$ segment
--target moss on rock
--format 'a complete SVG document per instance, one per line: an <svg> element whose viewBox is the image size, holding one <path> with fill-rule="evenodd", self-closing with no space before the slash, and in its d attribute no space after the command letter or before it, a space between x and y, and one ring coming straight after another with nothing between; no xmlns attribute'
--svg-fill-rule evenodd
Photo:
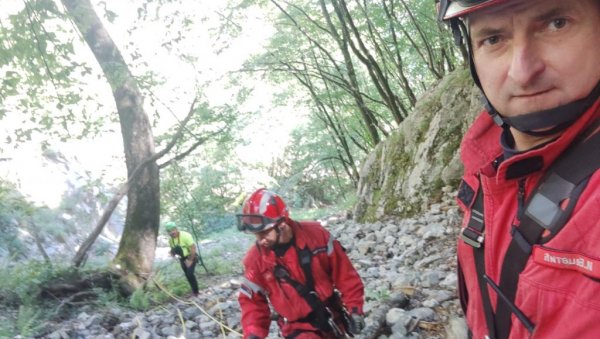
<svg viewBox="0 0 600 339"><path fill-rule="evenodd" d="M356 219L363 222L372 222L387 216L411 216L420 212L427 202L439 199L443 187L450 185L455 188L460 179L459 148L464 133L480 108L480 104L473 102L477 99L468 70L460 70L448 75L435 87L422 96L413 110L398 128L384 141L377 146L364 163L359 184L359 194L354 214Z"/></svg>

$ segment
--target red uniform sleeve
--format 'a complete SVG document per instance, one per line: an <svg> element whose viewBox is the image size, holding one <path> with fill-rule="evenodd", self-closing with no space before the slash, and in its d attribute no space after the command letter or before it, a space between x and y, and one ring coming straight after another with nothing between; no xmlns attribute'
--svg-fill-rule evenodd
<svg viewBox="0 0 600 339"><path fill-rule="evenodd" d="M238 298L242 313L242 317L241 322L243 330L243 338L247 338L252 335L262 338L266 338L268 336L271 319L270 309L268 303L265 292L259 282L254 279L253 270L246 267L244 277L242 281L240 292Z"/></svg>
<svg viewBox="0 0 600 339"><path fill-rule="evenodd" d="M338 241L334 239L333 244L333 250L330 256L332 271L332 276L335 287L342 293L342 300L348 309L349 313L355 310L358 314L363 314L364 294L364 286L360 277L344 250Z"/></svg>

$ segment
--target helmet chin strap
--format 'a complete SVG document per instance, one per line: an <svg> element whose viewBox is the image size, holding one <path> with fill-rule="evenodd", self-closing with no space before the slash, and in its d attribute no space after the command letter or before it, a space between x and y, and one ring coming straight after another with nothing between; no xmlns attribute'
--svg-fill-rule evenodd
<svg viewBox="0 0 600 339"><path fill-rule="evenodd" d="M486 107L496 123L500 121L504 124L514 128L523 133L534 136L547 136L555 134L564 130L570 126L594 104L600 96L600 80L586 97L561 106L545 110L533 112L512 117L502 117L493 107L486 98Z"/></svg>
<svg viewBox="0 0 600 339"><path fill-rule="evenodd" d="M462 20L457 19L453 19L454 24L451 26L456 40L460 40L456 36L461 31L467 43L469 58L469 66L472 77L475 83L481 91L485 107L487 111L498 126L507 129L511 127L523 133L533 136L549 136L563 131L569 127L593 105L600 96L600 79L592 90L586 97L567 104L549 109L527 113L512 117L504 117L497 111L489 101L483 89L479 78L477 74L473 58L473 50L467 28Z"/></svg>

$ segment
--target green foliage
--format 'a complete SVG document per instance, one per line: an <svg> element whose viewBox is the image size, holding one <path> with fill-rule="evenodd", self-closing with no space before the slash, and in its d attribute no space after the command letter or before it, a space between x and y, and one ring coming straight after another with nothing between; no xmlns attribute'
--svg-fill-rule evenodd
<svg viewBox="0 0 600 339"><path fill-rule="evenodd" d="M129 306L134 309L136 310L143 311L148 310L150 306L150 296L149 294L145 292L143 288L139 288L130 296L129 301Z"/></svg>
<svg viewBox="0 0 600 339"><path fill-rule="evenodd" d="M237 274L242 272L242 265L240 259L246 251L248 243L253 243L255 237L240 232L231 224L229 228L208 234L203 240L208 240L211 244L206 247L200 244L199 248L204 261L211 274L224 275ZM248 242L240 242L239 237L248 238ZM201 266L197 266L196 271L204 272L204 270Z"/></svg>
<svg viewBox="0 0 600 339"><path fill-rule="evenodd" d="M39 297L41 289L51 281L60 277L67 279L79 273L71 267L54 265L50 266L44 262L32 261L16 264L11 260L3 260L0 264L0 299L5 307L14 307L18 306L17 316L6 324L0 323L0 337L12 337L19 334L23 337L32 337L38 335L40 330L44 327L46 323L54 314L48 306L41 303Z"/></svg>
<svg viewBox="0 0 600 339"><path fill-rule="evenodd" d="M291 217L297 220L314 220L326 218L326 217L338 214L344 211L350 211L353 207L356 202L356 196L352 194L348 194L345 199L339 202L334 205L330 205L319 208L309 208L305 209L301 208L296 208L291 211Z"/></svg>
<svg viewBox="0 0 600 339"><path fill-rule="evenodd" d="M32 260L18 264L8 259L0 262L0 298L11 304L27 304L33 300L40 293L41 287L45 285L48 281L61 277L65 278L77 276L79 272L71 266L67 266L68 263L49 265L45 262Z"/></svg>
<svg viewBox="0 0 600 339"><path fill-rule="evenodd" d="M366 288L365 293L365 300L370 301L384 302L388 300L391 296L391 291L386 287L381 287L374 289Z"/></svg>
<svg viewBox="0 0 600 339"><path fill-rule="evenodd" d="M12 258L19 258L25 254L26 248L19 237L18 228L19 224L19 220L29 218L35 209L33 205L27 201L23 195L19 193L14 185L6 181L0 180L0 231L0 248L6 248Z"/></svg>
<svg viewBox="0 0 600 339"><path fill-rule="evenodd" d="M7 322L0 322L0 338L10 338L15 336L17 334L15 334L11 324Z"/></svg>
<svg viewBox="0 0 600 339"><path fill-rule="evenodd" d="M16 329L19 335L23 337L31 337L35 335L40 330L45 326L42 315L42 310L34 305L20 305L18 315L16 323Z"/></svg>
<svg viewBox="0 0 600 339"><path fill-rule="evenodd" d="M175 221L182 229L190 231L193 235L200 237L204 234L225 229L235 224L235 216L229 211L234 201L240 194L240 171L233 164L225 165L217 158L213 164L195 168L193 163L181 165L177 164L164 169L161 173L161 189L163 214L169 216L168 219Z"/></svg>
<svg viewBox="0 0 600 339"><path fill-rule="evenodd" d="M136 310L146 310L166 302L172 301L170 294L178 297L182 297L190 294L191 290L178 261L171 261L155 264L154 271L153 281L142 289L136 290L129 299L128 306ZM196 274L200 290L207 287L199 276L199 268L197 265L196 270Z"/></svg>
<svg viewBox="0 0 600 339"><path fill-rule="evenodd" d="M99 183L91 183L87 186L75 190L64 196L59 208L51 209L44 206L37 206L27 200L12 183L0 180L0 231L0 248L8 250L9 254L13 259L18 260L29 257L31 250L23 239L27 237L35 237L55 242L64 242L69 234L76 232L82 227L89 227L98 216L95 208L91 212L81 205L95 206L98 198L92 194L91 186L97 184L96 188L103 186ZM96 249L97 255L107 250L106 245L101 245ZM119 216L119 211L115 211L115 216ZM69 214L69 218L62 217Z"/></svg>
<svg viewBox="0 0 600 339"><path fill-rule="evenodd" d="M375 146L368 115L378 127L378 133L387 135L400 124L416 105L416 99L430 85L440 79L460 62L460 51L455 48L446 29L436 23L434 2L412 0L377 2L324 1L276 2L279 6L270 14L276 31L271 38L266 52L255 56L246 63L246 68L263 70L267 79L288 90L280 92L281 104L291 104L310 108L310 128L296 130L291 145L283 157L272 164L270 173L276 180L277 190L289 199L294 207L326 205L341 200L346 193L353 192L358 180L358 164ZM348 48L348 40L353 40L353 48ZM424 120L421 129L426 128L429 122ZM338 14L346 11L343 21Z"/></svg>
<svg viewBox="0 0 600 339"><path fill-rule="evenodd" d="M354 194L354 185L346 173L346 168L341 160L336 146L320 123L312 123L304 128L298 128L292 134L292 140L285 150L284 154L270 165L269 172L276 182L276 190L294 210L303 209L318 209L345 201Z"/></svg>
<svg viewBox="0 0 600 339"><path fill-rule="evenodd" d="M20 305L16 313L16 317L14 320L10 320L2 316L0 319L4 319L5 321L0 322L0 338L10 338L18 336L25 338L29 338L38 335L40 330L45 326L48 316L44 314L44 310L37 305L27 304L29 305Z"/></svg>
<svg viewBox="0 0 600 339"><path fill-rule="evenodd" d="M0 72L4 74L0 94L0 106L8 108L8 112L21 120L22 124L7 135L5 140L9 143L17 143L29 140L35 135L42 138L57 137L63 139L71 137L79 137L99 132L98 121L103 119L90 113L94 94L84 90L84 83L93 83L96 76L84 62L85 57L74 53L74 41L78 41L70 23L54 1L42 0L23 1L19 11L3 16L0 28L0 37L3 42L0 52Z"/></svg>
<svg viewBox="0 0 600 339"><path fill-rule="evenodd" d="M118 291L114 290L110 290L96 289L95 291L98 296L96 302L100 307L106 307L110 308L116 305L126 303L123 298Z"/></svg>

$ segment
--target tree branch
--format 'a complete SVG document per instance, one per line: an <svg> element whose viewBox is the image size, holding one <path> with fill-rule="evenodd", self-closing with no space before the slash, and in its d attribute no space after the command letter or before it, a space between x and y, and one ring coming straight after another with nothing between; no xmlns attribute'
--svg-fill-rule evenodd
<svg viewBox="0 0 600 339"><path fill-rule="evenodd" d="M197 98L195 98L191 105L187 117L182 121L178 130L166 147L163 150L144 160L131 172L131 174L125 183L121 185L118 191L109 202L106 206L94 229L78 250L72 261L75 267L80 267L86 256L86 254L102 231L105 225L123 197L126 195L132 182L134 182L147 164L154 162L169 152L175 145L178 140L183 134L186 125L191 118L193 114Z"/></svg>

